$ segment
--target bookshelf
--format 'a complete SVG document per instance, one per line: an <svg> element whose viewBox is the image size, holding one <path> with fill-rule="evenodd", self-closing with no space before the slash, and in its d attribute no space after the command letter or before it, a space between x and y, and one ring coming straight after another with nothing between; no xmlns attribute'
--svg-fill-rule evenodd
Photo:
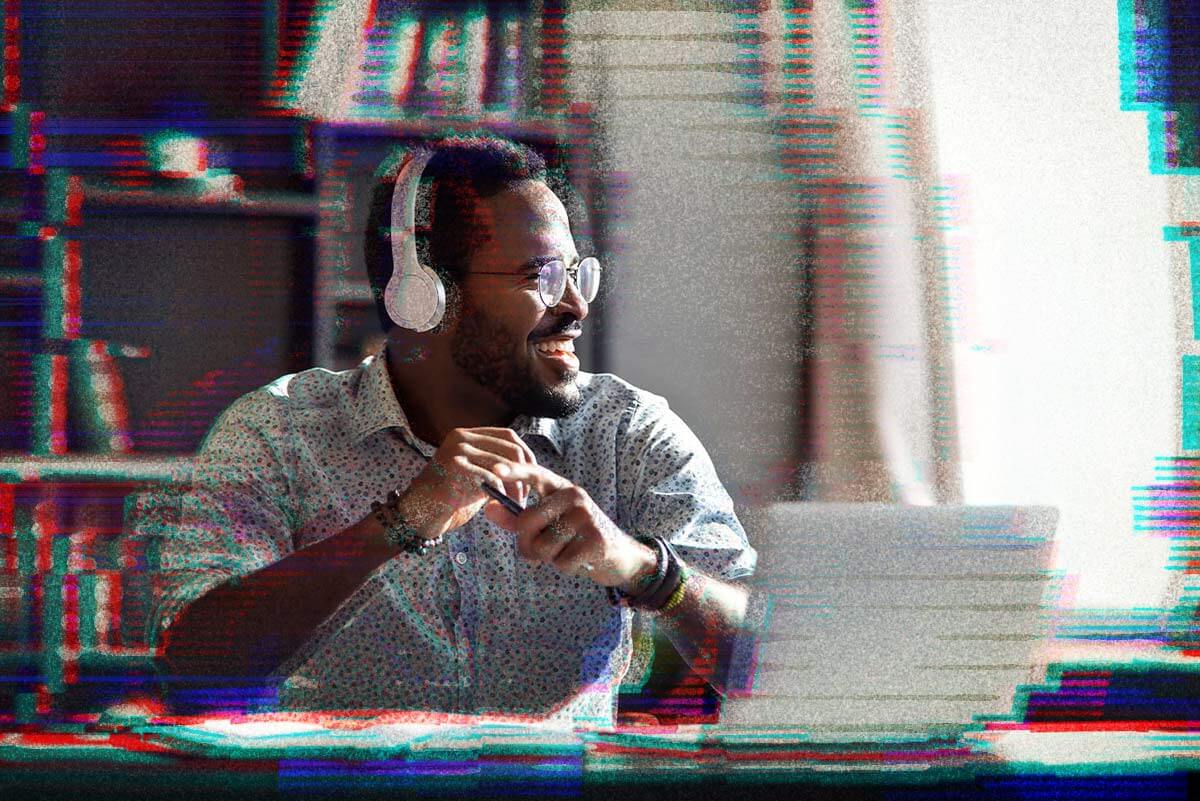
<svg viewBox="0 0 1200 801"><path fill-rule="evenodd" d="M41 482L50 483L78 483L111 481L130 483L165 484L185 481L190 472L192 461L188 456L165 457L132 455L99 456L95 455L70 455L47 457L21 456L0 457L0 484L10 485Z"/></svg>
<svg viewBox="0 0 1200 801"><path fill-rule="evenodd" d="M99 709L155 684L155 653L146 639L145 624L154 601L152 542L126 536L126 508L145 501L147 490L187 482L191 461L185 457L165 459L116 454L107 458L94 456L0 457L0 675L0 720L8 718L17 724L66 715L81 709Z"/></svg>
<svg viewBox="0 0 1200 801"><path fill-rule="evenodd" d="M309 366L312 356L311 307L316 200L305 158L308 120L221 120L195 126L217 150L222 170L238 180L208 192L202 181L168 181L135 164L111 164L114 143L137 142L176 125L169 120L49 120L41 118L41 166L29 158L9 159L22 169L0 170L0 229L10 235L0 279L0 581L0 717L25 723L98 708L155 688L155 656L144 628L155 599L152 542L128 536L127 513L164 488L189 482L192 451L216 414L238 395L291 370ZM258 363L247 365L227 343L243 330L278 342ZM155 403L161 411L158 429L146 424ZM79 164L64 168L59 153L74 153ZM165 446L150 446L156 432ZM32 127L11 122L7 130Z"/></svg>
<svg viewBox="0 0 1200 801"><path fill-rule="evenodd" d="M318 215L318 207L315 198L310 194L298 192L259 192L207 195L193 192L168 189L140 190L117 187L96 182L88 182L83 184L83 200L92 208L125 209L136 210L147 214L162 213L219 214L251 216L314 218Z"/></svg>

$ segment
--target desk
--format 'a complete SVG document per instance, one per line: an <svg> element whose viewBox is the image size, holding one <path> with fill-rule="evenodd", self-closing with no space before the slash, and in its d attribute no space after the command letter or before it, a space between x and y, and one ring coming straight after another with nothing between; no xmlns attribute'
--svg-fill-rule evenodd
<svg viewBox="0 0 1200 801"><path fill-rule="evenodd" d="M959 741L937 744L817 745L795 730L736 729L714 725L621 728L590 731L478 720L435 723L394 714L372 718L268 715L114 723L96 721L0 735L0 786L26 791L25 798L50 789L97 798L312 796L550 796L606 799L704 797L725 799L869 796L895 798L963 797L1188 798L1200 772L1200 726L1179 724L1119 728L1086 724L1047 726L996 723Z"/></svg>

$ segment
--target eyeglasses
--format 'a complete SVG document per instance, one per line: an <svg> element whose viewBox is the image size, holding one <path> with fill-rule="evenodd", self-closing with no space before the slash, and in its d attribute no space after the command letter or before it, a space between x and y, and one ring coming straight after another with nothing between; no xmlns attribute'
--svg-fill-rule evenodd
<svg viewBox="0 0 1200 801"><path fill-rule="evenodd" d="M595 257L588 257L581 260L575 267L567 268L561 260L551 260L540 265L537 274L539 295L546 307L554 307L560 303L565 293L568 278L573 281L579 293L587 303L593 302L598 293L602 270L600 263ZM491 275L508 276L521 275L518 273L478 271L472 271L467 275Z"/></svg>

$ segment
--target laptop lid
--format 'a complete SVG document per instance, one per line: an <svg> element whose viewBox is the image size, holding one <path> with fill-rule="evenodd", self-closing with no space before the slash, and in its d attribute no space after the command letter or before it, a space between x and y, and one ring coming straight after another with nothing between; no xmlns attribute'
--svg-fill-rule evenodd
<svg viewBox="0 0 1200 801"><path fill-rule="evenodd" d="M735 650L730 693L723 705L722 722L731 726L800 728L816 739L893 739L957 734L984 716L1010 715L1016 686L1038 679L1034 660L1050 617L1052 541L1058 511L1047 507L979 506L910 507L889 505L796 503L769 506L750 530L759 554L758 572L751 581L750 622L757 639L744 638Z"/></svg>

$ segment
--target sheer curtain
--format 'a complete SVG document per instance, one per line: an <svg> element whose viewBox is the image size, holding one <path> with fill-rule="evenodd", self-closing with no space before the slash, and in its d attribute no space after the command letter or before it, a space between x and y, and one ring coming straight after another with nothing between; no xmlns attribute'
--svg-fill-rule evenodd
<svg viewBox="0 0 1200 801"><path fill-rule="evenodd" d="M795 187L807 285L801 311L803 428L800 433L801 497L826 501L890 501L917 504L953 503L961 498L950 325L950 294L942 232L947 191L938 181L931 153L928 82L922 32L923 9L916 0L821 0L775 3L761 14L767 101L781 134L783 165Z"/></svg>

